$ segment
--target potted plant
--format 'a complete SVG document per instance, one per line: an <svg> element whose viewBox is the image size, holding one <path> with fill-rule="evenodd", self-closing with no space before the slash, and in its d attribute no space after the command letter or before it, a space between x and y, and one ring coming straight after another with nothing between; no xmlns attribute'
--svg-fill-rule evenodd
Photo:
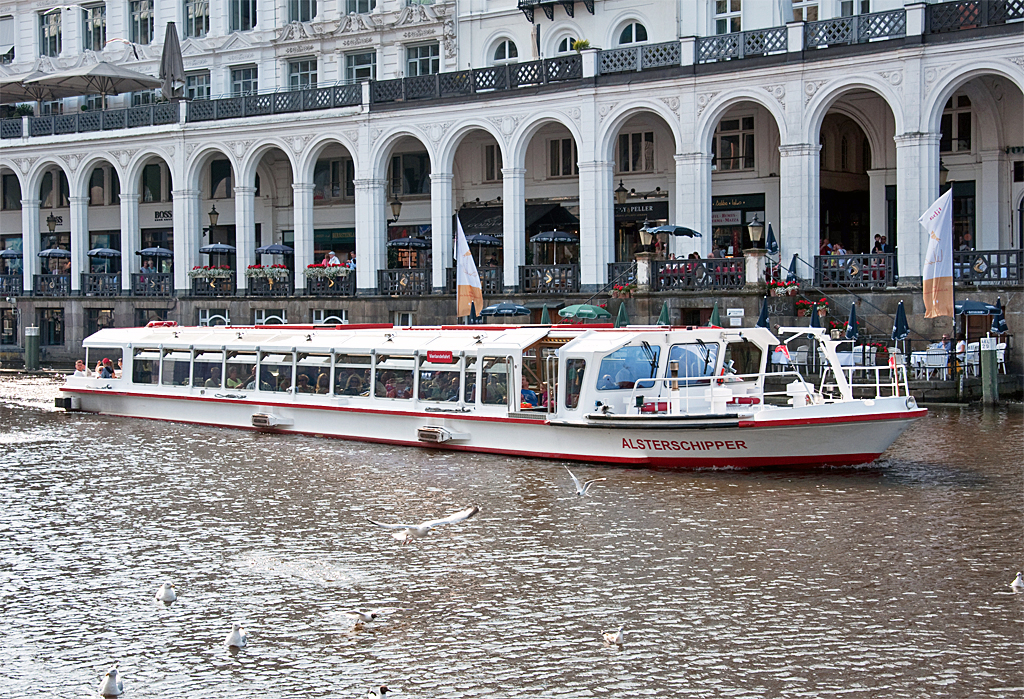
<svg viewBox="0 0 1024 699"><path fill-rule="evenodd" d="M585 39L578 39L573 41L571 47L574 50L578 53L581 53L582 51L591 47L589 40Z"/></svg>
<svg viewBox="0 0 1024 699"><path fill-rule="evenodd" d="M823 318L827 315L828 311L828 301L824 298L820 298L817 303L817 310L819 317Z"/></svg>
<svg viewBox="0 0 1024 699"><path fill-rule="evenodd" d="M350 269L342 265L327 265L320 263L314 263L308 265L304 272L308 279L327 279L332 281L341 277L347 276L350 271Z"/></svg>
<svg viewBox="0 0 1024 699"><path fill-rule="evenodd" d="M188 276L192 279L206 279L229 278L233 272L229 266L195 266L193 269L188 271Z"/></svg>
<svg viewBox="0 0 1024 699"><path fill-rule="evenodd" d="M270 281L279 281L287 277L288 273L288 269L286 265L278 264L265 266L258 264L253 265L249 265L245 273L246 277L252 279L266 279Z"/></svg>
<svg viewBox="0 0 1024 699"><path fill-rule="evenodd" d="M637 288L636 283L626 283L628 284L614 285L612 294L613 298L630 298Z"/></svg>
<svg viewBox="0 0 1024 699"><path fill-rule="evenodd" d="M810 310L812 306L812 302L807 299L798 299L795 303L796 315L799 317L805 317Z"/></svg>
<svg viewBox="0 0 1024 699"><path fill-rule="evenodd" d="M790 295L796 295L798 288L798 282L790 282L779 280L771 279L766 282L771 294L780 297Z"/></svg>

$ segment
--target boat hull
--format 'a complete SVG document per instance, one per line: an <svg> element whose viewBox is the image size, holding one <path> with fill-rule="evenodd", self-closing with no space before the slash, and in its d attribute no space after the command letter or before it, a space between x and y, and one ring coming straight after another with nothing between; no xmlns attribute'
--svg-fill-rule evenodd
<svg viewBox="0 0 1024 699"><path fill-rule="evenodd" d="M668 469L842 466L872 462L925 410L909 406L905 398L887 398L733 416L709 416L705 420L651 419L632 425L625 421L547 422L542 418L439 412L405 411L332 404L330 397L308 396L289 402L262 401L257 398L237 400L190 395L158 395L64 387L65 395L77 396L78 410L102 414L290 434L299 434L405 446ZM423 427L448 437L447 441L436 442L423 440Z"/></svg>

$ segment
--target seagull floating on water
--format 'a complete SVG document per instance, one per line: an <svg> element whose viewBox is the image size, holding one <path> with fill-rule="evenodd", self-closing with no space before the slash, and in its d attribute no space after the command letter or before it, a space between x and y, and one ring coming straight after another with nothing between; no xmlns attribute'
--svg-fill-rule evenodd
<svg viewBox="0 0 1024 699"><path fill-rule="evenodd" d="M345 616L354 621L356 626L373 621L378 615L377 613L360 610L351 610L344 612Z"/></svg>
<svg viewBox="0 0 1024 699"><path fill-rule="evenodd" d="M1024 577L1022 577L1022 573L1018 572L1015 578L1010 585L1012 589L1019 590L1024 590Z"/></svg>
<svg viewBox="0 0 1024 699"><path fill-rule="evenodd" d="M423 537L432 529L440 525L460 522L475 516L479 511L479 507L473 506L441 519L431 520L416 524L398 524L384 523L369 519L368 521L382 528L400 530L391 535L398 540L407 543L413 539Z"/></svg>
<svg viewBox="0 0 1024 699"><path fill-rule="evenodd" d="M99 686L98 694L103 697L111 697L120 696L124 692L122 680L119 678L118 667L118 663L115 662L111 669L106 672Z"/></svg>
<svg viewBox="0 0 1024 699"><path fill-rule="evenodd" d="M590 488L595 482L608 480L605 477L588 480L582 482L566 467L565 467L570 476L571 477L575 487L577 496L582 497L586 496Z"/></svg>
<svg viewBox="0 0 1024 699"><path fill-rule="evenodd" d="M236 648L244 648L247 644L247 634L240 624L236 623L232 623L232 629L228 634L225 641L225 646Z"/></svg>
<svg viewBox="0 0 1024 699"><path fill-rule="evenodd" d="M388 686L382 685L378 688L370 690L367 695L368 699L380 699L385 697L388 691Z"/></svg>
<svg viewBox="0 0 1024 699"><path fill-rule="evenodd" d="M624 636L623 632L624 626L620 625L617 630L603 632L603 638L606 643L612 645L622 645L624 640Z"/></svg>
<svg viewBox="0 0 1024 699"><path fill-rule="evenodd" d="M156 594L156 600L166 603L173 603L177 598L173 583L162 583Z"/></svg>

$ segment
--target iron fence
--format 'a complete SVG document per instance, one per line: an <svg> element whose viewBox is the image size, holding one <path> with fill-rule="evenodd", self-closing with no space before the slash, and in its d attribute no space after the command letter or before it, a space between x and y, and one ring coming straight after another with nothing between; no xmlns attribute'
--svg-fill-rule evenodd
<svg viewBox="0 0 1024 699"><path fill-rule="evenodd" d="M166 297L173 296L174 291L173 280L173 274L167 273L134 273L131 278L132 282L131 293L135 296L158 297Z"/></svg>
<svg viewBox="0 0 1024 699"><path fill-rule="evenodd" d="M70 296L71 292L71 275L64 275L45 274L41 275L34 275L33 295L47 297L59 297Z"/></svg>
<svg viewBox="0 0 1024 699"><path fill-rule="evenodd" d="M378 293L383 295L400 296L419 296L428 295L432 292L431 275L431 270L424 268L407 268L401 269L378 270Z"/></svg>
<svg viewBox="0 0 1024 699"><path fill-rule="evenodd" d="M533 294L560 294L575 293L579 291L579 284L580 272L579 265L530 265L528 266L520 266L520 289L522 293Z"/></svg>
<svg viewBox="0 0 1024 699"><path fill-rule="evenodd" d="M206 297L234 296L236 292L236 281L233 275L229 277L203 278L193 278L191 281L191 296Z"/></svg>
<svg viewBox="0 0 1024 699"><path fill-rule="evenodd" d="M804 32L804 48L822 48L833 45L856 44L878 40L906 36L906 12L902 9L883 12L857 15L807 23Z"/></svg>
<svg viewBox="0 0 1024 699"><path fill-rule="evenodd" d="M1004 24L1011 21L1024 19L1024 0L968 0L930 4L926 8L926 33L938 34Z"/></svg>
<svg viewBox="0 0 1024 699"><path fill-rule="evenodd" d="M976 250L972 251L953 251L953 274L955 283L972 284L1000 284L1019 285L1024 277L1024 269L1022 269L1022 252L1018 250Z"/></svg>
<svg viewBox="0 0 1024 699"><path fill-rule="evenodd" d="M741 258L724 258L726 259L688 260L658 260L652 262L651 279L651 291L684 290L706 290L732 288L739 288L745 285L745 261Z"/></svg>
<svg viewBox="0 0 1024 699"><path fill-rule="evenodd" d="M6 296L17 296L23 294L23 279L21 274L2 274L0 277L0 295Z"/></svg>
<svg viewBox="0 0 1024 699"><path fill-rule="evenodd" d="M483 295L499 295L504 291L503 280L503 269L500 267L490 267L480 266L478 270ZM447 293L456 293L456 269L449 267L446 271L446 289Z"/></svg>
<svg viewBox="0 0 1024 699"><path fill-rule="evenodd" d="M788 48L788 31L786 27L772 28L697 38L696 63L703 63L752 57L786 52Z"/></svg>
<svg viewBox="0 0 1024 699"><path fill-rule="evenodd" d="M306 278L306 293L311 296L351 296L355 295L355 273L354 271L344 276L337 277L333 279L323 278Z"/></svg>
<svg viewBox="0 0 1024 699"><path fill-rule="evenodd" d="M815 256L814 271L814 285L821 287L869 288L884 288L895 284L894 268L895 262L895 254L856 254L852 255L839 255Z"/></svg>
<svg viewBox="0 0 1024 699"><path fill-rule="evenodd" d="M102 296L107 297L120 295L121 291L120 284L120 274L114 273L81 273L81 293L85 296Z"/></svg>

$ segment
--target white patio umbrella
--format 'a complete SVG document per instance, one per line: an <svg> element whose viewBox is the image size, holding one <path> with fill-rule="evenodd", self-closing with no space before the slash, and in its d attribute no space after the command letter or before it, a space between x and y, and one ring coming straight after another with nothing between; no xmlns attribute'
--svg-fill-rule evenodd
<svg viewBox="0 0 1024 699"><path fill-rule="evenodd" d="M162 82L157 78L110 63L101 61L95 64L82 66L50 74L24 81L26 87L38 85L53 88L71 90L73 95L88 95L101 94L102 108L106 109L106 95L117 94L160 87Z"/></svg>
<svg viewBox="0 0 1024 699"><path fill-rule="evenodd" d="M41 78L45 78L53 74L37 70L26 74L0 79L0 104L12 104L30 101L40 102L80 95L81 93L75 90L31 82Z"/></svg>

